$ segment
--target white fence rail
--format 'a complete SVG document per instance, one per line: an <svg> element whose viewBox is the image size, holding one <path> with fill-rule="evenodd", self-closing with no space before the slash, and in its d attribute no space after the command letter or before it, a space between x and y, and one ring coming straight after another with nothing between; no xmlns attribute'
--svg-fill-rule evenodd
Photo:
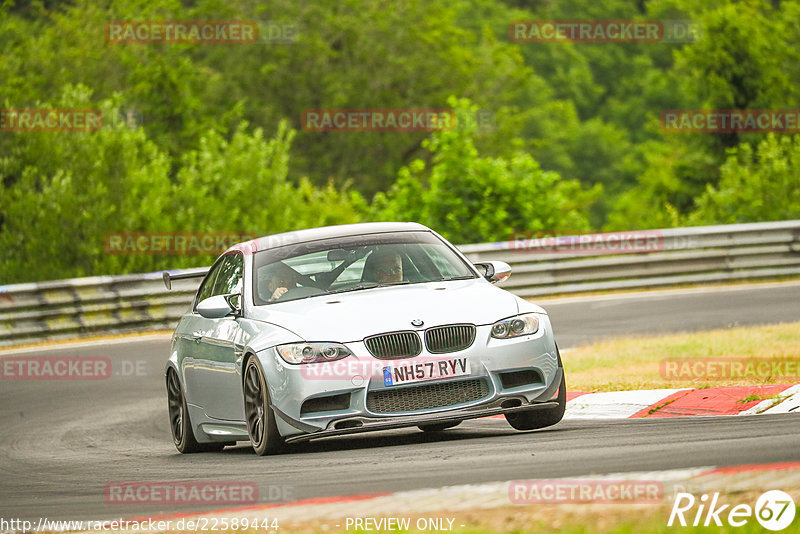
<svg viewBox="0 0 800 534"><path fill-rule="evenodd" d="M522 236L505 242L465 245L459 247L472 261L499 260L512 264L513 274L503 287L523 297L609 290L796 276L800 274L800 220L776 222L697 227L569 237L532 239ZM44 340L141 330L172 329L185 311L200 279L174 281L172 292L165 289L159 272L138 275L106 276L4 286L0 287L0 346Z"/></svg>

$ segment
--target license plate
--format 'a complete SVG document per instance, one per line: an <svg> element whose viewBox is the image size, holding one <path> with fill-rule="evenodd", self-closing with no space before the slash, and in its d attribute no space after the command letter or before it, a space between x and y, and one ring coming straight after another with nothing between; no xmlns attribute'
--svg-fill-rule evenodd
<svg viewBox="0 0 800 534"><path fill-rule="evenodd" d="M420 362L399 362L383 368L384 384L387 386L462 376L471 374L468 358L455 358L457 359L431 360Z"/></svg>

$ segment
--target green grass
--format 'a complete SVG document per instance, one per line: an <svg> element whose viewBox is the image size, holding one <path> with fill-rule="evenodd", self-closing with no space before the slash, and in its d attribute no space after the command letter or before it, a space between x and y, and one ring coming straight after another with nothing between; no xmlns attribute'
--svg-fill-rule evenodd
<svg viewBox="0 0 800 534"><path fill-rule="evenodd" d="M733 359L755 363L766 362L794 362L796 368L800 367L800 322L761 326L729 328L696 333L618 339L606 341L566 351L562 356L569 390L578 391L609 391L666 388L700 388L730 385L753 385L794 383L800 381L794 376L767 376L759 373L753 377L725 379L698 377L690 379L668 379L661 375L660 364L662 360L675 360L715 358Z"/></svg>

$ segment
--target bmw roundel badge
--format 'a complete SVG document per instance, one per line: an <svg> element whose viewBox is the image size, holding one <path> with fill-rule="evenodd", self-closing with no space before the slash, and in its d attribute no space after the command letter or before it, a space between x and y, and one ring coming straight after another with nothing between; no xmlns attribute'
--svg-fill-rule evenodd
<svg viewBox="0 0 800 534"><path fill-rule="evenodd" d="M420 319L415 319L411 321L411 325L415 327L420 327L424 325L424 322Z"/></svg>

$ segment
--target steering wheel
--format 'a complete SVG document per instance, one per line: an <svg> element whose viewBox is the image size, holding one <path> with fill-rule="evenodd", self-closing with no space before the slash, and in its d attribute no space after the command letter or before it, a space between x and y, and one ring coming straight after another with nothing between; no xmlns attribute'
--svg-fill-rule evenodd
<svg viewBox="0 0 800 534"><path fill-rule="evenodd" d="M290 289L275 301L276 302L287 300L291 300L310 296L322 294L324 292L321 288L315 287L296 287Z"/></svg>

